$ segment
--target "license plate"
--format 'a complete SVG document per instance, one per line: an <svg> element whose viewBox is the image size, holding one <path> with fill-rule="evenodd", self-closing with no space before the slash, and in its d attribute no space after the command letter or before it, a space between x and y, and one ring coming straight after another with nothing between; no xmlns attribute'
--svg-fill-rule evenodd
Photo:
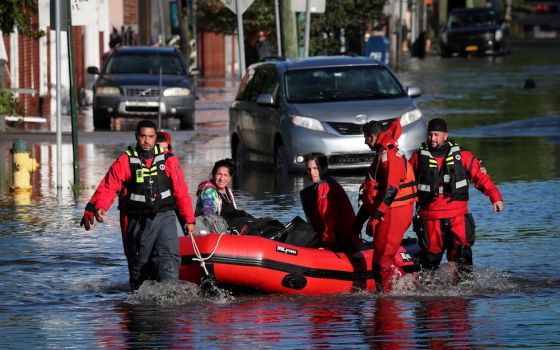
<svg viewBox="0 0 560 350"><path fill-rule="evenodd" d="M470 46L466 46L465 51L468 52L473 52L478 50L478 46L474 45L468 45Z"/></svg>

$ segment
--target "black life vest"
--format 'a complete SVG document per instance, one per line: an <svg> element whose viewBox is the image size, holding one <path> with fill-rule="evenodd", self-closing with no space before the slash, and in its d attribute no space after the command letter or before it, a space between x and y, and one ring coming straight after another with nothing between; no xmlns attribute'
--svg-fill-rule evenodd
<svg viewBox="0 0 560 350"><path fill-rule="evenodd" d="M455 200L468 201L469 195L469 183L466 170L462 163L460 146L451 141L448 141L449 149L442 164L442 170L438 169L438 163L424 143L420 148L419 155L420 167L417 182L419 200L421 204L427 204L436 198L440 193L449 196Z"/></svg>
<svg viewBox="0 0 560 350"><path fill-rule="evenodd" d="M131 177L130 182L124 184L127 190L123 203L122 208L126 214L133 215L144 214L154 214L158 212L175 209L176 202L173 196L173 191L171 182L165 171L166 161L169 157L174 156L172 153L165 153L156 145L154 149L154 158L151 167L148 168L142 161L139 156L136 148L129 147L126 152L129 158Z"/></svg>

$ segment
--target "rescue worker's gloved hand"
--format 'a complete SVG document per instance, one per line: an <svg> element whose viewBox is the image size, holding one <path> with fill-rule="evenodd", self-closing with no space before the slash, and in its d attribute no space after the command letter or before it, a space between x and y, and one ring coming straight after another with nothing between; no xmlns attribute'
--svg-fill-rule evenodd
<svg viewBox="0 0 560 350"><path fill-rule="evenodd" d="M95 208L93 204L92 203L88 203L85 209L84 214L80 223L80 226L84 226L86 231L90 230L91 225L93 225L95 220Z"/></svg>

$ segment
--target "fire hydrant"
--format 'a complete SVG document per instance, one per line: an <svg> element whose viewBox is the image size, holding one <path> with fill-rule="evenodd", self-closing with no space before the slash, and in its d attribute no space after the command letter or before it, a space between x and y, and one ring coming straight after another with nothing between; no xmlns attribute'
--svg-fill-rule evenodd
<svg viewBox="0 0 560 350"><path fill-rule="evenodd" d="M35 159L30 157L27 142L17 139L12 145L11 151L13 159L13 166L12 170L13 172L13 185L10 190L17 192L20 191L31 191L32 188L30 180L30 174L39 168L39 165Z"/></svg>

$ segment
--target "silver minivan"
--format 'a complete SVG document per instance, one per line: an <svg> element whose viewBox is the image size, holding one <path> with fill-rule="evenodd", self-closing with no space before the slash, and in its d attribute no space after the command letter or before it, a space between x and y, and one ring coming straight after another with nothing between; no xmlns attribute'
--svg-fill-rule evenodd
<svg viewBox="0 0 560 350"><path fill-rule="evenodd" d="M398 141L401 149L409 156L426 138L426 122L412 98L420 96L421 92L417 87L404 88L392 72L384 65L368 57L331 56L291 60L279 59L262 62L250 66L240 85L236 98L229 110L229 125L232 156L241 168L248 161L263 162L274 165L277 171L301 172L306 168L304 156L311 152L321 152L327 155L330 169L347 169L368 167L373 159L373 154L365 144L361 126L371 120L390 122L398 117L404 130Z"/></svg>

